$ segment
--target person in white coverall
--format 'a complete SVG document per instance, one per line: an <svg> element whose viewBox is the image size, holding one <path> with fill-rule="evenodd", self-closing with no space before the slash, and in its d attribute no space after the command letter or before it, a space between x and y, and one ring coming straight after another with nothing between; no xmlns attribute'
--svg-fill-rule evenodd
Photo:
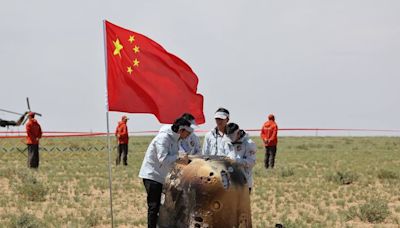
<svg viewBox="0 0 400 228"><path fill-rule="evenodd" d="M249 192L251 192L253 184L253 168L255 164L256 160L256 151L257 147L255 143L251 140L246 132L240 129L238 125L234 123L229 123L226 128L226 135L222 142L225 152L227 156L238 163L242 170L242 171L246 178L249 188Z"/></svg>
<svg viewBox="0 0 400 228"><path fill-rule="evenodd" d="M184 139L181 139L178 141L179 149L180 154L191 155L197 155L201 154L200 138L199 140L199 138L194 132ZM189 113L184 113L181 117L187 120L191 123L191 128L196 128L197 126L195 119L193 115ZM171 125L170 124L166 124L161 127L159 131L160 132L171 127Z"/></svg>
<svg viewBox="0 0 400 228"><path fill-rule="evenodd" d="M199 137L193 132L194 133L190 134L187 138L179 140L179 150L184 153L188 155L197 155L201 154L201 150L200 141ZM182 115L182 117L190 122L192 128L196 128L197 126L195 119L193 115L189 113L186 113Z"/></svg>
<svg viewBox="0 0 400 228"><path fill-rule="evenodd" d="M157 224L162 188L167 174L175 162L179 158L178 153L179 146L177 141L180 139L184 139L190 135L194 129L190 127L191 123L187 120L183 118L178 118L170 128L161 129L157 136L152 141L148 147L139 173L139 177L142 178L147 194L148 216L148 228L156 228Z"/></svg>
<svg viewBox="0 0 400 228"><path fill-rule="evenodd" d="M228 110L224 108L220 108L215 112L214 116L217 126L205 135L204 141L203 143L202 154L205 155L213 155L226 156L225 150L223 149L222 140L223 139L226 132L226 126L229 121L229 115L230 115Z"/></svg>

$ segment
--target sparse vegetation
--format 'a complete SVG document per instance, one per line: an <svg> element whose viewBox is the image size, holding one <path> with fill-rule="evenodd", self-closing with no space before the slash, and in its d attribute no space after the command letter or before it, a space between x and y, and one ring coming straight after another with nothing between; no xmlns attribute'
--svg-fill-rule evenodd
<svg viewBox="0 0 400 228"><path fill-rule="evenodd" d="M357 207L353 206L351 206L348 210L342 211L341 214L345 222L355 219L358 215L358 211Z"/></svg>
<svg viewBox="0 0 400 228"><path fill-rule="evenodd" d="M9 227L12 228L43 228L44 226L36 217L30 214L26 213L22 213L21 215L15 216L15 215L11 217L11 219L9 223Z"/></svg>
<svg viewBox="0 0 400 228"><path fill-rule="evenodd" d="M85 222L87 226L92 227L93 227L99 224L100 216L96 213L93 211L91 211L89 215L85 217Z"/></svg>
<svg viewBox="0 0 400 228"><path fill-rule="evenodd" d="M327 175L326 180L334 182L340 185L347 185L352 183L358 179L358 175L350 171L338 171L334 173Z"/></svg>
<svg viewBox="0 0 400 228"><path fill-rule="evenodd" d="M366 137L281 137L274 170L263 168L264 148L258 137L253 137L258 146L257 162L254 171L254 189L251 194L253 227L274 227L276 223L289 227L398 227L400 220L400 182L398 170L400 162L400 139L393 137L370 138ZM42 150L39 170L26 169L26 157L16 150L9 152L0 151L0 227L110 227L107 155L105 137L93 137L91 138L44 138L40 145L48 151ZM112 161L113 203L115 227L146 227L146 196L142 181L137 177L144 154L152 137L131 137L129 149L128 167L114 166L114 157ZM24 146L18 139L1 139L0 147L8 149L17 147L23 150ZM73 151L63 151L63 148L73 147ZM386 200L369 200L378 197Z"/></svg>
<svg viewBox="0 0 400 228"><path fill-rule="evenodd" d="M395 172L388 170L380 169L378 172L377 177L380 179L399 179L399 177Z"/></svg>
<svg viewBox="0 0 400 228"><path fill-rule="evenodd" d="M34 176L35 172L29 172L31 171L26 169L28 168L24 168L16 171L14 176L11 176L12 188L24 198L31 201L44 201L48 191L48 189Z"/></svg>
<svg viewBox="0 0 400 228"><path fill-rule="evenodd" d="M360 214L359 216L362 221L367 221L371 223L380 223L382 222L389 216L390 212L386 201L381 199L374 199L360 206Z"/></svg>
<svg viewBox="0 0 400 228"><path fill-rule="evenodd" d="M280 167L279 173L281 177L287 177L292 176L294 175L294 171L293 168L289 167L282 167L281 169Z"/></svg>

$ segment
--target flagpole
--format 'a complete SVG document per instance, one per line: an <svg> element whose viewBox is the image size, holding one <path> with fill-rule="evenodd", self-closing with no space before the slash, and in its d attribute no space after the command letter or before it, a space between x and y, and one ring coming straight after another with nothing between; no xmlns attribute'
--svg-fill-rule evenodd
<svg viewBox="0 0 400 228"><path fill-rule="evenodd" d="M109 188L110 196L109 194L110 202L110 206L111 226L113 228L114 226L113 213L112 192L112 175L111 158L112 154L111 149L111 144L109 122L109 117L108 98L108 94L107 87L108 83L107 70L107 44L106 33L105 20L103 20L103 29L104 49L105 65L106 85L106 98L105 96L106 102L105 101L106 106L106 110L107 130L107 137L108 157L108 163L109 183Z"/></svg>
<svg viewBox="0 0 400 228"><path fill-rule="evenodd" d="M110 209L111 223L111 227L113 228L114 226L113 216L113 212L112 193L112 175L111 158L112 154L111 149L111 143L109 125L109 111L106 112L107 124L107 134L108 160L109 176L109 180L110 204Z"/></svg>

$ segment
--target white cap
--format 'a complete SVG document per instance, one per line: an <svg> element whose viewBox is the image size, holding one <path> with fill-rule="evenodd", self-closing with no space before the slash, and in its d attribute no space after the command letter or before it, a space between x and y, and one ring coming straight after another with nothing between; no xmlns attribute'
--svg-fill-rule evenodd
<svg viewBox="0 0 400 228"><path fill-rule="evenodd" d="M197 125L195 120L194 119L189 121L191 123L190 127L194 129L197 129L198 127L198 125Z"/></svg>
<svg viewBox="0 0 400 228"><path fill-rule="evenodd" d="M182 129L184 129L189 132L191 133L195 130L191 127L187 126L179 126L179 130Z"/></svg>
<svg viewBox="0 0 400 228"><path fill-rule="evenodd" d="M221 119L225 119L229 118L229 114L228 114L224 112L216 112L214 116L215 119L218 119L216 118Z"/></svg>

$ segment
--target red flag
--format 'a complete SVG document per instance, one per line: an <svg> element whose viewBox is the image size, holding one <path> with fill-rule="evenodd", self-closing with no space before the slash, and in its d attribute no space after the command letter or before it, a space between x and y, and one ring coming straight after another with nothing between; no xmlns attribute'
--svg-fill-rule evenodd
<svg viewBox="0 0 400 228"><path fill-rule="evenodd" d="M119 27L105 20L106 30L107 62L107 82L109 111L118 111L132 113L151 113L155 115L160 123L172 123L185 112L191 113L195 118L197 123L200 124L205 122L203 111L203 96L197 93L198 78L189 66L183 61L176 56L168 52L160 45L144 35Z"/></svg>

